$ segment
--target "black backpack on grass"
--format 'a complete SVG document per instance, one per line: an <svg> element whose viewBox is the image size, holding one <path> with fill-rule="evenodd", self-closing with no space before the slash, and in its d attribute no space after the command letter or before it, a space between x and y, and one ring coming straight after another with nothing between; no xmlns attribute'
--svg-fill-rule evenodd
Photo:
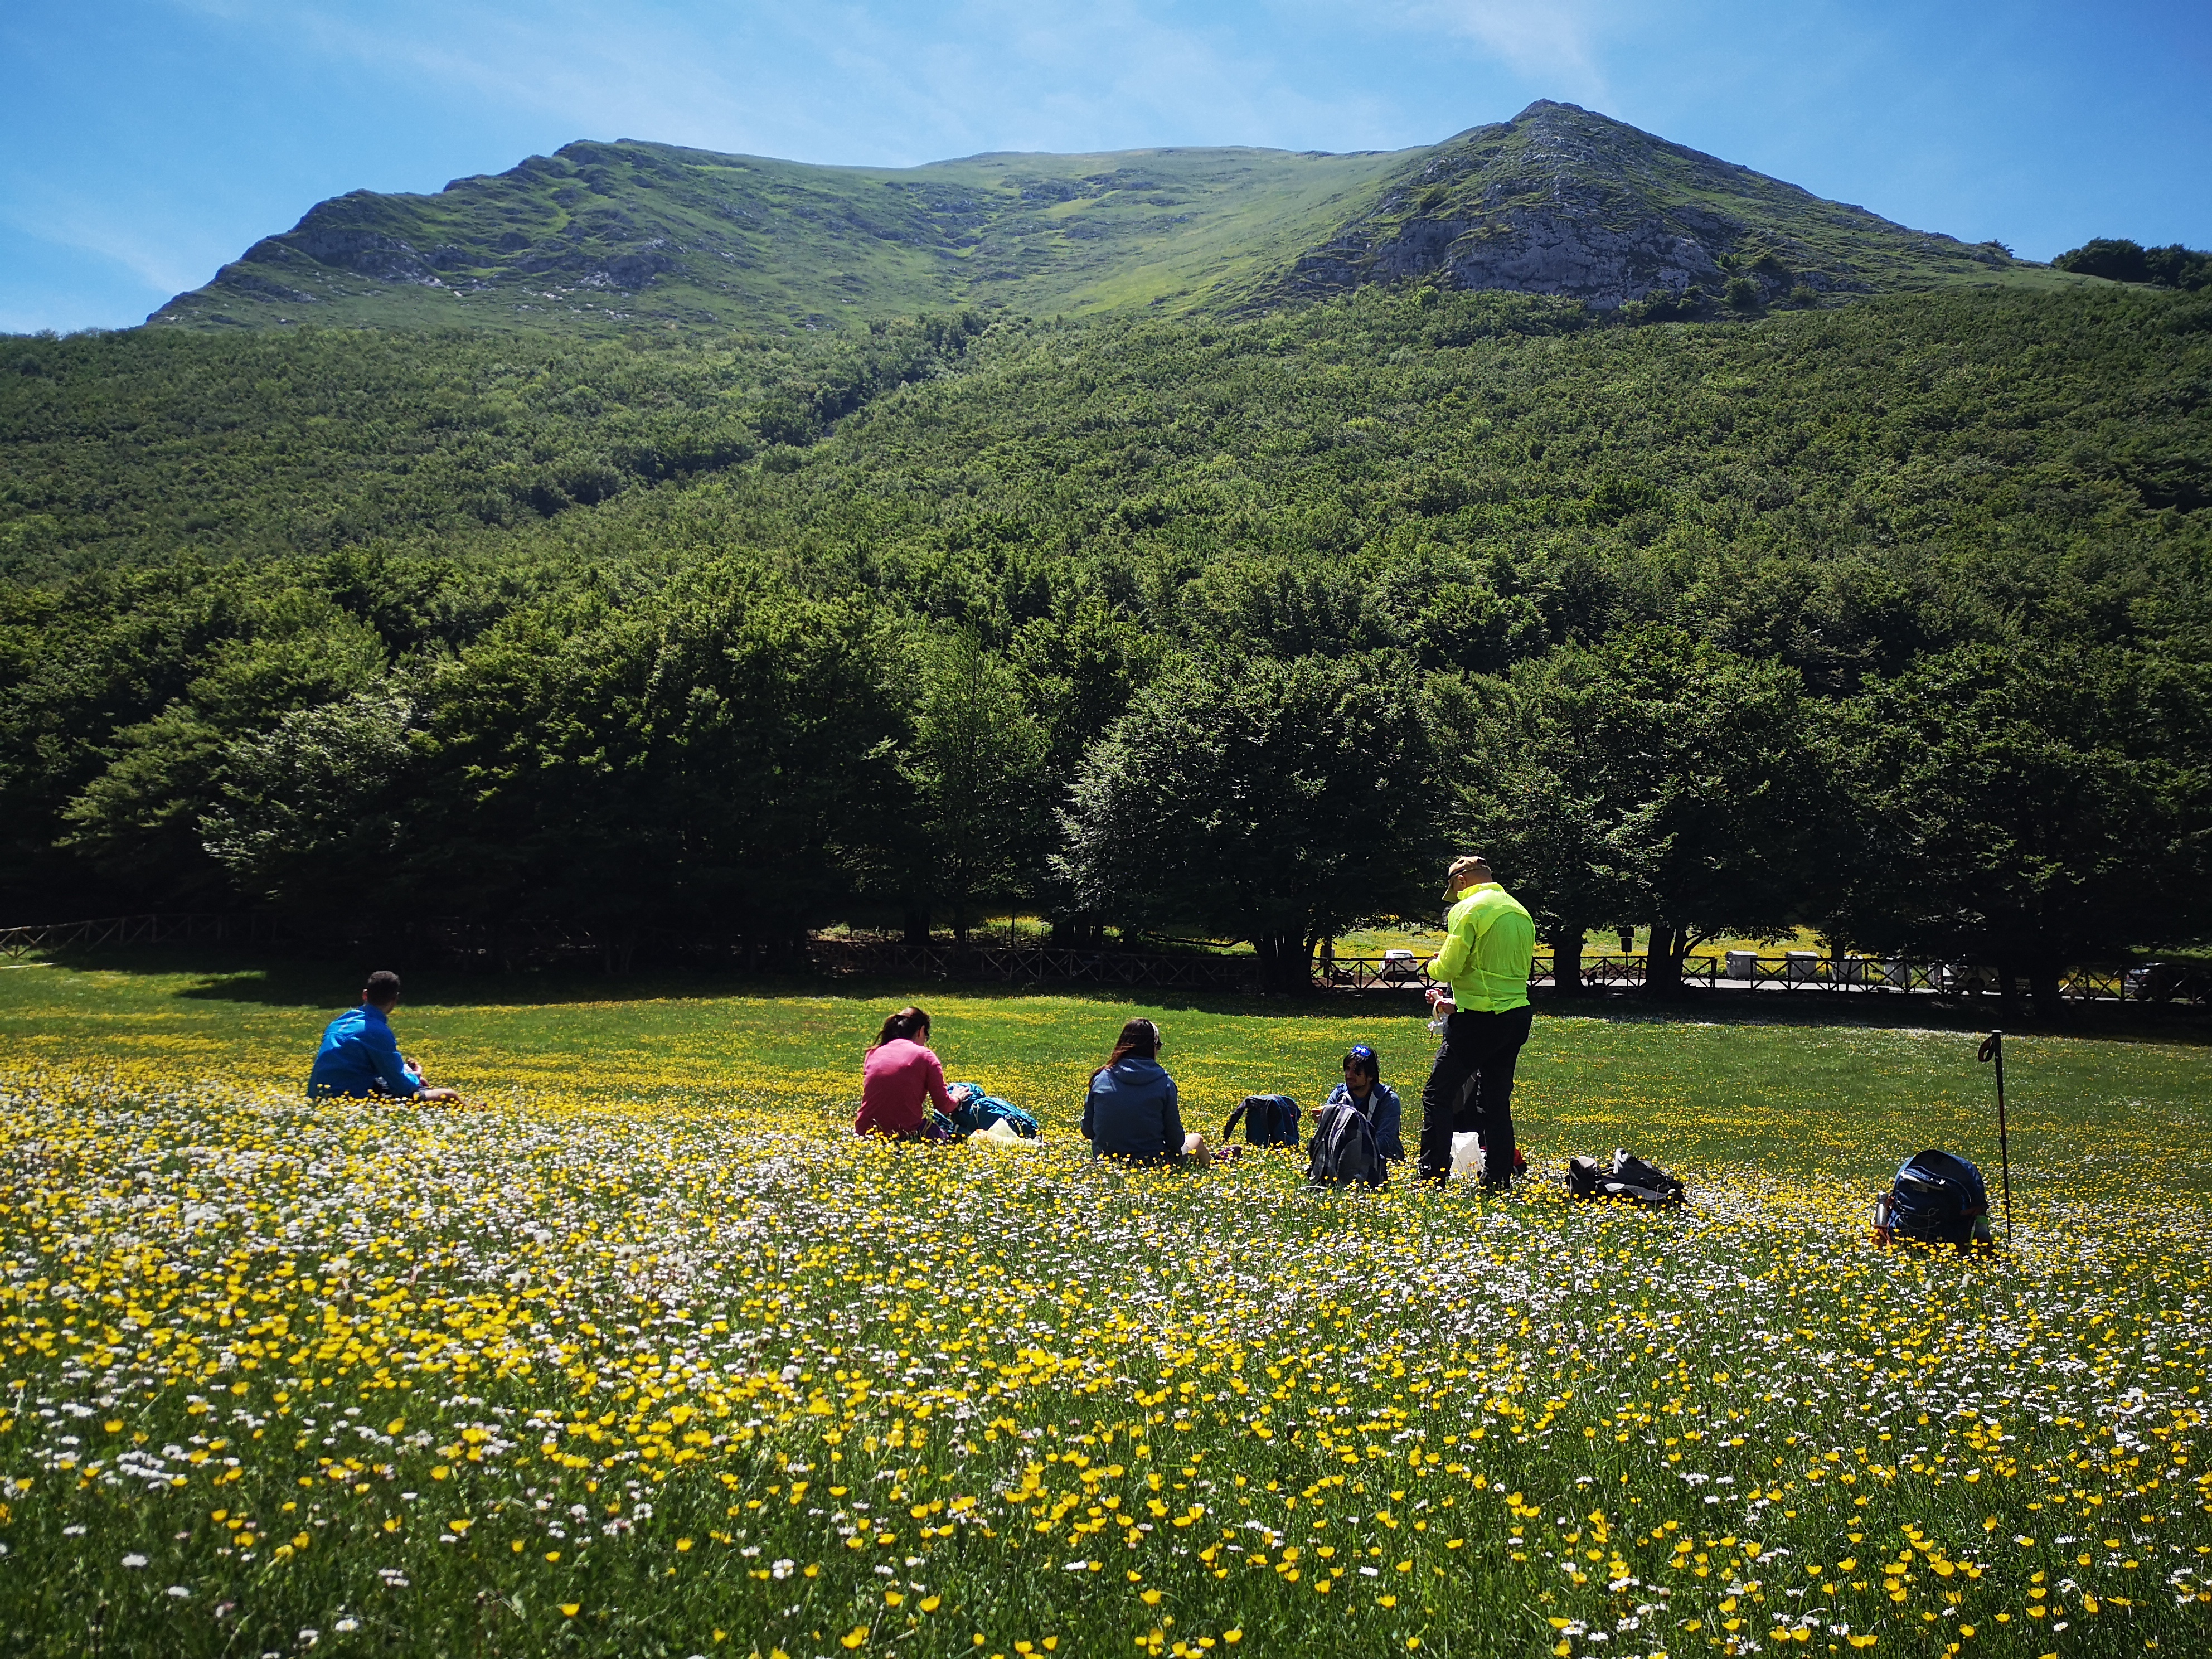
<svg viewBox="0 0 2212 1659"><path fill-rule="evenodd" d="M1986 1188L1979 1170L1968 1160L1932 1148L1916 1154L1900 1168L1890 1200L1890 1228L1897 1236L1929 1243L1951 1243L1964 1250L1974 1239L1977 1222L1990 1213Z"/></svg>
<svg viewBox="0 0 2212 1659"><path fill-rule="evenodd" d="M1283 1094L1249 1095L1232 1113L1221 1136L1224 1144L1231 1140L1240 1120L1244 1121L1248 1141L1257 1146L1297 1146L1301 1139L1299 1130L1300 1109L1294 1099Z"/></svg>
<svg viewBox="0 0 2212 1659"><path fill-rule="evenodd" d="M1577 1156L1571 1158L1565 1179L1570 1197L1579 1200L1616 1199L1648 1207L1674 1207L1686 1204L1686 1185L1678 1178L1618 1148L1609 1168L1593 1158Z"/></svg>
<svg viewBox="0 0 2212 1659"><path fill-rule="evenodd" d="M1357 1104L1346 1099L1323 1107L1310 1148L1309 1181L1317 1184L1343 1186L1363 1184L1379 1188L1387 1179L1387 1168L1377 1147L1371 1122Z"/></svg>

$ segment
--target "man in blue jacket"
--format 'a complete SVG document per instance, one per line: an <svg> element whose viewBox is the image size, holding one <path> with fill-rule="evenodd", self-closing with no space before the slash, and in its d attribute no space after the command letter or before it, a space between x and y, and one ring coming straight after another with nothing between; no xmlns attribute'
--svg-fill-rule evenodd
<svg viewBox="0 0 2212 1659"><path fill-rule="evenodd" d="M461 1097L456 1090L427 1087L420 1073L402 1057L387 1018L401 994L398 975L388 970L379 970L368 975L360 1006L332 1020L325 1030L307 1090L311 1097L401 1098L426 1102L455 1101Z"/></svg>

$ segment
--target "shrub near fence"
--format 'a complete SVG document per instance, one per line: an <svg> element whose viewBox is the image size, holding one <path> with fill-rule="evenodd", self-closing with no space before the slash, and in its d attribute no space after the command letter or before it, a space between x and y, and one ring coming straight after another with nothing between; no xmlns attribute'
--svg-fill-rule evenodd
<svg viewBox="0 0 2212 1659"><path fill-rule="evenodd" d="M997 981L1016 984L1052 983L1233 991L1256 988L1261 971L1256 957L1198 953L1157 953L1111 950L944 944L917 945L893 940L816 939L810 943L809 957L814 966L826 971L874 976Z"/></svg>

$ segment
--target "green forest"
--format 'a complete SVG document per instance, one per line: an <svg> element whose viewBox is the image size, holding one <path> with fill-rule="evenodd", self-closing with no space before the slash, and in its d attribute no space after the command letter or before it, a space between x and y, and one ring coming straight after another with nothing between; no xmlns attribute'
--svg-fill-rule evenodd
<svg viewBox="0 0 2212 1659"><path fill-rule="evenodd" d="M1702 939L1815 929L1844 947L1990 963L2046 1002L2063 969L2199 945L2212 923L2212 294L2085 281L2057 289L1961 289L1690 322L1525 295L1380 286L1261 318L884 319L836 334L582 338L362 330L160 331L0 341L0 785L8 922L141 908L259 908L356 937L461 927L488 940L557 926L607 941L620 960L705 945L774 963L822 925L966 932L1018 905L1061 936L1248 939L1286 985L1322 940L1363 920L1434 915L1441 857L1479 847L1557 939L1607 926L1649 927L1656 989Z"/></svg>

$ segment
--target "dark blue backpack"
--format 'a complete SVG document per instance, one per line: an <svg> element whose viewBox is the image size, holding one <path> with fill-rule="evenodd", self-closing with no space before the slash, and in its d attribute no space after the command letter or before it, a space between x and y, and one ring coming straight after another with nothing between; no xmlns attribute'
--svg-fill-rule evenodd
<svg viewBox="0 0 2212 1659"><path fill-rule="evenodd" d="M997 1121L1006 1121L1016 1133L1026 1139L1040 1139L1042 1130L1037 1120L1026 1110L986 1092L981 1085L971 1083L955 1083L948 1085L948 1092L965 1095L949 1120L958 1135L963 1139L969 1134L987 1131Z"/></svg>
<svg viewBox="0 0 2212 1659"><path fill-rule="evenodd" d="M1244 1121L1248 1141L1255 1146L1300 1146L1300 1109L1294 1099L1283 1094L1249 1095L1233 1112L1223 1131L1223 1142L1229 1142L1240 1120Z"/></svg>
<svg viewBox="0 0 2212 1659"><path fill-rule="evenodd" d="M1990 1212L1984 1179L1974 1164L1948 1152L1932 1149L1918 1152L1900 1168L1891 1198L1891 1228L1898 1236L1926 1243L1949 1243L1964 1249L1973 1239L1976 1222Z"/></svg>

